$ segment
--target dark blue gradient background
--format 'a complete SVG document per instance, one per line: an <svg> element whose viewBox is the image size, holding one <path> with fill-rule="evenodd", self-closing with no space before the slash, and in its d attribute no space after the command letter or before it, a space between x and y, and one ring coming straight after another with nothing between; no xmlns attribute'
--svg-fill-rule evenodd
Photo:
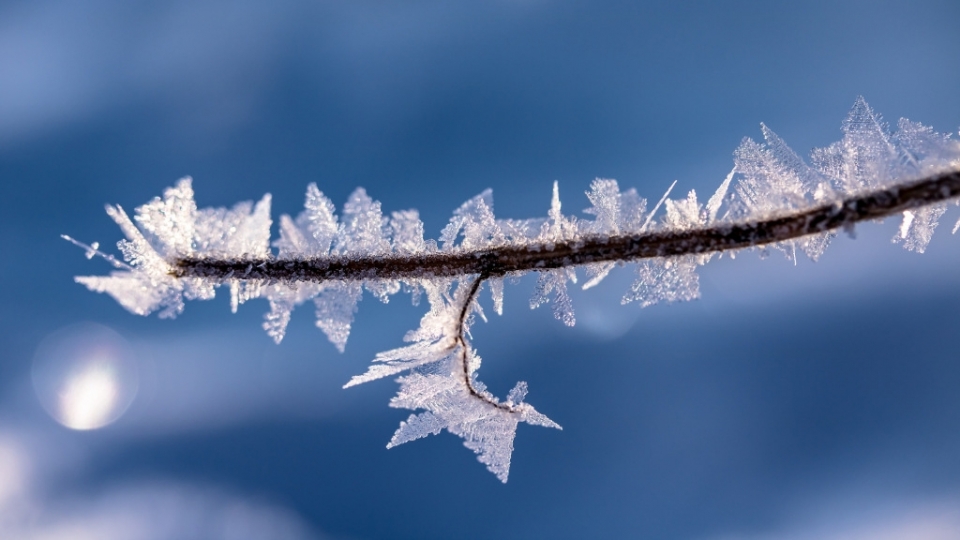
<svg viewBox="0 0 960 540"><path fill-rule="evenodd" d="M578 327L566 329L545 309L529 311L530 279L506 288L505 314L475 328L476 345L485 362L479 377L501 396L519 379L530 382L529 401L564 427L563 432L520 426L509 484L502 485L449 433L387 451L383 447L406 412L386 407L396 385L388 380L341 391L378 351L397 346L424 310L399 295L387 306L365 296L346 353L339 355L313 325L310 305L296 312L285 343L275 346L259 327L266 303L255 300L231 316L226 298L193 303L174 321L138 317L73 282L72 277L109 271L58 238L63 233L110 247L121 234L101 209L107 201L132 210L184 175L192 175L200 206L220 206L273 193L273 215L299 212L306 184L314 181L338 206L361 185L389 211L416 207L434 238L459 203L491 186L500 218L546 215L552 182L558 179L565 212L589 206L583 192L594 177L615 178L654 201L675 178L679 196L694 188L704 200L731 169L733 149L763 121L802 154L840 138L839 124L858 94L894 123L901 115L955 134L960 121L960 4L954 1L868 2L591 2L518 0L484 2L328 2L4 3L0 8L0 277L0 437L26 448L45 440L33 468L37 531L61 518L58 508L132 485L202 486L284 509L317 535L348 538L835 538L953 538L960 534L960 332L960 240L948 234L959 213L952 206L925 256L889 244L897 220L858 227L858 239L839 238L818 264L747 254L713 263L701 271L702 300L642 310L618 304L632 277L626 269L595 290L577 294ZM63 326L86 320L111 326L141 351L145 384L126 417L103 430L70 432L44 414L29 385L31 360L40 340Z"/></svg>

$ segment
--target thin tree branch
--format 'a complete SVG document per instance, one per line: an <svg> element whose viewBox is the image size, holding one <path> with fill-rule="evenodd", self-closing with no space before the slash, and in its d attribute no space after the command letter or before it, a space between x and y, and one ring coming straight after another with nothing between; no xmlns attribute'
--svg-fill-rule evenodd
<svg viewBox="0 0 960 540"><path fill-rule="evenodd" d="M474 387L468 361L468 357L469 347L464 336L465 329L470 307L476 297L481 285L489 277L481 274L474 280L461 308L457 323L457 334L455 340L455 344L460 347L460 361L462 365L463 381L469 393L474 397L489 405L508 412L516 412L515 408L505 403L501 403L493 399L487 394L481 393Z"/></svg>
<svg viewBox="0 0 960 540"><path fill-rule="evenodd" d="M699 254L739 249L784 241L851 226L858 222L886 217L908 210L960 197L960 169L850 197L834 203L760 220L719 224L697 229L659 231L628 235L582 238L565 242L524 244L465 251L460 250L413 255L392 254L380 256L339 256L299 259L257 259L227 260L204 258L185 258L175 261L172 273L178 277L199 277L215 279L229 279L321 282L329 280L408 279L478 275L488 278L518 271L553 269L594 263Z"/></svg>

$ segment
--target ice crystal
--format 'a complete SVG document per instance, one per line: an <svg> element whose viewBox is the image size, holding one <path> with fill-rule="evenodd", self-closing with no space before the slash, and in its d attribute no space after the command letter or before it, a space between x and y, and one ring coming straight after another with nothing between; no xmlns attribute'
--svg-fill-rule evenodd
<svg viewBox="0 0 960 540"><path fill-rule="evenodd" d="M488 282L491 292L491 297L495 311L498 315L502 315L503 309L503 302L504 284L502 278L490 278Z"/></svg>
<svg viewBox="0 0 960 540"><path fill-rule="evenodd" d="M327 255L338 230L338 224L333 203L320 192L316 185L312 183L308 185L305 201L305 209L294 221L287 214L280 217L280 238L273 245L278 248L280 257L306 257Z"/></svg>
<svg viewBox="0 0 960 540"><path fill-rule="evenodd" d="M447 250L452 249L458 236L462 235L462 239L458 247L462 249L477 248L503 242L504 238L502 231L493 214L493 205L492 190L488 189L467 201L456 210L453 217L441 233L440 240L443 249Z"/></svg>
<svg viewBox="0 0 960 540"><path fill-rule="evenodd" d="M615 235L620 232L622 223L621 214L621 194L616 180L598 178L592 182L590 191L586 193L589 200L593 205L584 212L596 216L592 223L589 232L605 235ZM645 208L645 201L643 201L640 206Z"/></svg>
<svg viewBox="0 0 960 540"><path fill-rule="evenodd" d="M459 303L465 300L466 291L462 284L451 297L450 288L452 284L450 280L439 280L435 281L425 281L424 286L431 309L423 316L419 329L410 332L404 337L404 341L413 342L413 345L378 353L373 364L365 374L353 377L344 387L349 387L392 375L429 363L439 361L455 353L460 307Z"/></svg>
<svg viewBox="0 0 960 540"><path fill-rule="evenodd" d="M624 304L636 301L644 308L660 302L666 302L687 301L699 298L699 278L696 272L698 262L694 256L647 260L637 264L637 280L621 301Z"/></svg>
<svg viewBox="0 0 960 540"><path fill-rule="evenodd" d="M391 407L410 409L423 409L427 412L412 415L402 423L388 444L389 448L430 435L435 435L444 429L464 439L464 445L478 454L478 459L503 482L507 482L517 426L521 422L560 430L560 426L522 400L526 393L526 383L520 382L510 393L507 401L502 405L478 383L473 383L482 400L463 384L463 377L472 377L480 360L469 347L464 354L468 367L465 374L462 362L454 355L446 356L428 370L419 369L399 379L401 387L397 395L390 402Z"/></svg>
<svg viewBox="0 0 960 540"><path fill-rule="evenodd" d="M126 238L117 244L130 268L118 271L106 277L81 277L76 279L95 291L108 293L127 309L143 316L159 309L161 317L173 317L182 312L184 299L208 299L213 297L215 283L195 278L176 278L171 275L172 265L176 259L189 256L234 257L263 257L269 255L270 196L266 195L255 207L250 202L237 204L233 209L208 209L197 211L190 178L184 178L174 187L166 190L163 197L137 208L135 215L138 228L120 206L107 206L107 213L120 227ZM238 288L234 298L238 301L249 298L245 291L242 296Z"/></svg>
<svg viewBox="0 0 960 540"><path fill-rule="evenodd" d="M316 326L323 331L340 352L344 351L362 292L360 284L356 282L339 281L326 284L314 299L316 307Z"/></svg>
<svg viewBox="0 0 960 540"><path fill-rule="evenodd" d="M553 312L556 319L561 321L568 326L575 326L575 316L571 298L568 293L566 285L568 280L576 282L576 275L574 269L558 269L540 273L533 296L530 301L531 308L536 308L550 301L550 293L553 292Z"/></svg>
<svg viewBox="0 0 960 540"><path fill-rule="evenodd" d="M547 219L541 225L541 231L538 239L542 242L548 244L576 238L578 234L578 220L573 216L564 216L562 212L562 206L559 194L559 184L555 181L553 185L551 204Z"/></svg>
<svg viewBox="0 0 960 540"><path fill-rule="evenodd" d="M593 221L583 221L581 227L584 233L605 236L620 234L622 232L641 232L647 219L646 200L638 196L634 188L621 194L616 180L598 178L592 182L590 191L585 194L593 205L583 212L597 216ZM586 281L582 288L589 289L599 284L615 266L614 262L590 264L585 267Z"/></svg>
<svg viewBox="0 0 960 540"><path fill-rule="evenodd" d="M392 232L393 240L393 248L395 252L413 254L420 253L426 250L426 244L424 240L424 231L423 224L416 210L406 210L408 211L393 212L390 222L390 228Z"/></svg>
<svg viewBox="0 0 960 540"><path fill-rule="evenodd" d="M960 145L954 138L909 120L900 120L894 133L860 97L841 126L842 140L814 151L807 163L771 129L761 123L762 143L746 138L734 153L734 167L704 205L692 189L684 197L670 199L676 180L651 209L633 188L622 192L616 180L596 178L585 195L590 204L582 216L564 214L556 182L545 218L503 219L495 217L492 192L487 189L457 208L437 239L425 239L423 225L416 210L396 211L385 217L379 204L360 187L349 196L338 218L333 203L312 183L307 188L303 211L296 217L279 216L279 236L270 247L270 195L229 208L197 208L190 178L184 178L157 198L136 209L132 220L119 205L105 208L125 236L117 245L123 260L66 236L89 256L102 256L116 269L110 275L75 278L91 290L109 294L133 314L173 317L183 311L184 300L213 298L217 286L229 287L231 310L252 299L263 298L270 304L263 326L270 337L280 343L296 306L313 301L317 325L339 351L344 351L364 289L384 302L401 290L410 293L415 305L424 293L430 306L417 328L403 337L408 345L377 354L368 370L347 382L346 387L399 375L400 390L389 405L419 411L400 424L388 448L445 430L458 436L502 482L507 479L517 425L522 422L554 428L560 427L524 401L528 386L521 381L501 402L475 378L481 361L468 340L474 315L483 317L478 292L489 285L494 312L502 314L504 281L534 270L539 275L530 307L551 303L555 317L569 326L575 323L574 307L567 286L578 281L577 266L584 267L584 290L598 284L619 264L633 264L638 277L622 299L646 307L657 303L691 300L699 296L698 268L714 258L716 248L692 244L679 255L630 261L627 257L573 258L574 252L590 242L600 251L648 237L651 231L695 236L696 231L725 231L734 223L759 224L762 220L841 202L866 191L960 169ZM924 252L947 205L938 203L906 210L894 240L910 250ZM774 246L796 262L798 250L817 260L828 246L832 232L779 241ZM301 268L330 263L358 266L359 271L317 280ZM227 269L195 273L178 272L186 260L220 262ZM522 253L532 262L521 268L495 265L510 254ZM447 265L455 260L483 262L470 272L451 273ZM262 269L268 266L290 270L280 278Z"/></svg>

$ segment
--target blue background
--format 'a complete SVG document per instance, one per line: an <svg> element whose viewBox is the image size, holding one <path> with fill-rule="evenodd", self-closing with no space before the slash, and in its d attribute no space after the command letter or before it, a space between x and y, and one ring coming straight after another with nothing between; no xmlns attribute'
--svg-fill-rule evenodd
<svg viewBox="0 0 960 540"><path fill-rule="evenodd" d="M73 275L105 274L108 266L58 239L62 233L110 247L121 234L101 209L109 201L131 210L191 174L200 206L223 206L273 193L273 217L300 212L306 185L314 181L338 206L361 185L389 211L417 207L432 238L461 202L491 186L498 217L545 216L553 180L559 180L565 213L588 207L584 192L594 177L614 178L653 201L677 178L677 197L695 188L703 201L731 170L733 149L764 121L801 154L839 139L842 119L858 94L894 123L901 115L955 135L960 121L960 4L954 1L706 2L595 2L518 0L484 2L191 2L137 3L6 2L0 8L0 322L0 436L31 465L21 500L33 501L34 516L0 505L13 530L44 530L69 521L84 531L90 515L112 521L111 494L143 489L146 509L159 485L174 499L199 490L281 515L258 523L270 538L277 522L294 523L305 536L356 538L536 538L637 537L686 539L878 537L879 531L915 537L950 538L960 536L960 364L956 347L960 314L960 240L948 234L959 213L952 206L927 253L920 256L889 244L897 221L859 226L857 240L840 237L817 264L744 254L703 268L700 301L647 308L618 305L633 276L626 269L575 298L579 325L568 330L543 309L529 311L530 278L506 288L505 315L474 327L475 344L485 361L479 377L501 396L519 379L530 382L529 401L564 427L563 432L520 426L509 484L502 485L449 433L386 451L384 445L407 412L386 407L397 385L387 380L341 391L378 351L397 346L423 313L400 295L386 306L366 295L345 353L340 355L313 325L310 305L295 312L286 340L277 347L259 327L266 303L254 300L232 316L223 294L212 302L192 302L175 321L139 317L72 282ZM105 429L74 433L44 414L30 386L30 364L40 340L60 328L84 320L109 325L131 341L142 367L141 392L125 417Z"/></svg>

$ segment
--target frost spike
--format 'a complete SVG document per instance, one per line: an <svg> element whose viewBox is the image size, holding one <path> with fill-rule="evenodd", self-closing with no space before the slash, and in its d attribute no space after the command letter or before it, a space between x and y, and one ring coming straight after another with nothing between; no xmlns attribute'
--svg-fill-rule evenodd
<svg viewBox="0 0 960 540"><path fill-rule="evenodd" d="M707 223L712 223L716 221L719 209L726 197L729 186L736 172L736 167L733 167L718 188L708 201L706 207Z"/></svg>
<svg viewBox="0 0 960 540"><path fill-rule="evenodd" d="M645 231L651 222L656 213L660 207L665 201L677 183L677 180L674 180L665 192L661 198L649 214L646 220L642 226L640 231Z"/></svg>

